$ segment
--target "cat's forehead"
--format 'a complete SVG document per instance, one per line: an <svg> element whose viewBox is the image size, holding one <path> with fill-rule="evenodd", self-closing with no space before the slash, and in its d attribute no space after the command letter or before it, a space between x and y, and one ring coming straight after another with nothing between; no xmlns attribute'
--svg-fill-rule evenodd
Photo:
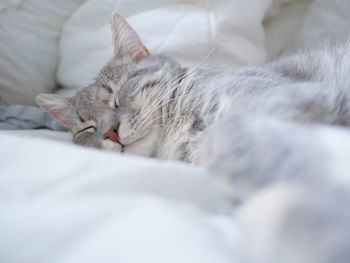
<svg viewBox="0 0 350 263"><path fill-rule="evenodd" d="M175 63L171 59L166 56L162 55L150 55L137 63L127 60L120 61L113 59L108 62L102 69L99 74L111 80L124 74L131 74L135 71L144 70L145 74L148 69L160 68L165 66L169 63Z"/></svg>
<svg viewBox="0 0 350 263"><path fill-rule="evenodd" d="M108 90L104 88L96 82L96 83L92 84L85 88L84 88L78 92L77 93L74 98L74 103L76 107L81 108L94 108L100 106L109 101L110 97L110 93Z"/></svg>
<svg viewBox="0 0 350 263"><path fill-rule="evenodd" d="M110 95L108 91L102 88L95 84L92 84L87 87L77 92L75 96L72 99L73 104L77 114L84 119L96 119L103 114L106 110L108 106L108 102L110 99Z"/></svg>
<svg viewBox="0 0 350 263"><path fill-rule="evenodd" d="M170 71L179 66L177 63L162 55L156 55L154 56L150 56L137 63L112 60L102 68L97 77L95 82L81 90L75 95L74 102L75 106L81 108L94 107L108 103L114 95L116 86L121 87L122 92L118 89L118 95L123 95L125 93L132 93L133 88L129 86L138 86L137 83L142 77L149 76L149 77L154 76L155 73ZM133 80L127 86L123 85L128 80ZM157 74L158 77L161 74Z"/></svg>
<svg viewBox="0 0 350 263"><path fill-rule="evenodd" d="M104 66L98 74L96 79L96 83L97 85L99 81L106 84L111 81L115 82L125 75L134 68L136 66L132 63L128 63L118 62L113 59L108 63Z"/></svg>
<svg viewBox="0 0 350 263"><path fill-rule="evenodd" d="M143 82L150 82L156 80L160 80L165 77L176 73L181 67L177 62L163 55L150 55L137 63L133 63L119 64L115 62L109 63L99 74L101 78L104 78L105 82L109 85L118 84L119 88L117 92L122 91L122 93L133 93L133 88L142 85Z"/></svg>

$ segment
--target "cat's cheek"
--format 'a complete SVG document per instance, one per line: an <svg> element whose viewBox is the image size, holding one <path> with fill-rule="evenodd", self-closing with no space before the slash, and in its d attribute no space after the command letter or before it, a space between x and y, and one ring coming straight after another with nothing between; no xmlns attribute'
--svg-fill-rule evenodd
<svg viewBox="0 0 350 263"><path fill-rule="evenodd" d="M147 156L152 156L155 154L157 145L158 136L156 134L153 134L149 135L141 141L133 145L128 146L123 150L127 153L140 155Z"/></svg>
<svg viewBox="0 0 350 263"><path fill-rule="evenodd" d="M101 144L102 148L103 149L117 152L121 152L122 150L122 149L121 145L110 140L103 140Z"/></svg>

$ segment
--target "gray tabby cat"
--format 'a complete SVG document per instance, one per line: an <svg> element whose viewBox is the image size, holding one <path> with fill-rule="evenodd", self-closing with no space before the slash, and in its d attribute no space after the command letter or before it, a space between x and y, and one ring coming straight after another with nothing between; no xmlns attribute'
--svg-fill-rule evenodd
<svg viewBox="0 0 350 263"><path fill-rule="evenodd" d="M196 67L187 68L167 56L150 54L136 33L120 15L114 14L112 18L112 28L114 43L114 57L101 71L93 83L80 91L72 98L66 98L56 95L42 94L37 97L37 103L65 126L72 134L75 143L109 150L208 165L211 171L228 186L230 195L239 200L248 199L259 190L279 182L291 181L303 187L309 187L318 193L327 186L332 172L329 168L329 153L321 141L316 124L350 125L350 79L348 75L350 71L350 51L348 46L302 53L265 65L239 69L207 70ZM314 206L316 210L304 209L301 214L317 214L320 206ZM283 262L276 258L266 257L268 262ZM243 254L246 262L260 262L253 259ZM310 233L310 239L315 238L314 232ZM317 186L320 181L322 187Z"/></svg>
<svg viewBox="0 0 350 263"><path fill-rule="evenodd" d="M121 152L133 153L161 158L182 160L193 163L201 163L202 141L212 123L225 112L233 114L252 112L270 114L283 119L291 119L306 122L318 122L345 125L350 124L350 118L348 98L349 78L345 77L350 67L348 60L350 53L346 48L307 53L283 59L274 63L262 66L245 68L238 70L229 69L214 71L183 67L173 59L162 55L151 55L134 31L120 15L114 15L112 23L115 57L101 70L95 82L80 91L72 98L67 99L56 95L38 95L37 103L61 122L73 135L74 141L78 144L96 147Z"/></svg>

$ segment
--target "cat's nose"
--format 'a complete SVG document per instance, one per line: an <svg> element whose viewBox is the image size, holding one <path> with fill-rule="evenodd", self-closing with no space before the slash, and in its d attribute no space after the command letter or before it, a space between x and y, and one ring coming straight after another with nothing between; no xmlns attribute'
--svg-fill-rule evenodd
<svg viewBox="0 0 350 263"><path fill-rule="evenodd" d="M109 139L113 141L114 142L120 142L120 138L118 133L119 125L115 126L114 126L108 129L108 131L104 134L104 138L107 139Z"/></svg>

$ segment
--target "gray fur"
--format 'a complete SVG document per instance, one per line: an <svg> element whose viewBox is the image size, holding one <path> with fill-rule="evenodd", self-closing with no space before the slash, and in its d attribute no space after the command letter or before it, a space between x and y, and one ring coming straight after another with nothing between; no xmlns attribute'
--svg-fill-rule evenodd
<svg viewBox="0 0 350 263"><path fill-rule="evenodd" d="M289 122L267 116L250 114L244 115L233 115L223 119L214 124L209 133L208 139L205 143L207 146L204 153L206 157L205 161L213 174L216 174L222 185L226 186L228 194L233 198L243 200L256 192L256 190L277 182L298 182L302 181L305 184L312 184L321 180L326 180L329 173L328 168L329 155L326 148L322 143L322 140L317 133L317 126L309 127L304 124Z"/></svg>
<svg viewBox="0 0 350 263"><path fill-rule="evenodd" d="M241 241L238 248L239 262L246 263L331 263L349 263L350 255L349 245L350 239L350 210L348 209L350 197L348 192L343 192L338 189L322 185L307 186L300 184L274 184L253 195L237 213L237 220L241 227Z"/></svg>

